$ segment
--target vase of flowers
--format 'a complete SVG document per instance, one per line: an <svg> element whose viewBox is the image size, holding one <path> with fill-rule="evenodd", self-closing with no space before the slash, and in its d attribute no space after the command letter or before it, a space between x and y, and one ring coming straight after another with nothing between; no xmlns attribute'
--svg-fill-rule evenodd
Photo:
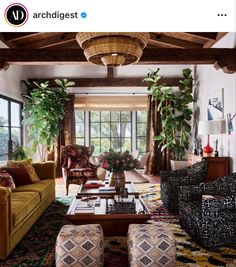
<svg viewBox="0 0 236 267"><path fill-rule="evenodd" d="M113 186L117 188L121 188L125 186L125 175L124 171L127 171L132 170L139 167L139 161L132 156L128 151L123 152L119 152L109 151L99 156L99 160L101 163L101 167L111 172L110 179L110 186Z"/></svg>

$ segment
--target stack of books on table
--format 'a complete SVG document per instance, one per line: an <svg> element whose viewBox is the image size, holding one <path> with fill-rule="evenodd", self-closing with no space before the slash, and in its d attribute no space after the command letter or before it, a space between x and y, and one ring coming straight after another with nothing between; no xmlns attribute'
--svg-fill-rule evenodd
<svg viewBox="0 0 236 267"><path fill-rule="evenodd" d="M103 187L99 188L99 192L101 192L104 193L102 192L107 193L105 192L110 193L116 193L116 191L115 187L105 186L107 187Z"/></svg>
<svg viewBox="0 0 236 267"><path fill-rule="evenodd" d="M91 188L99 188L103 186L104 186L104 182L102 181L94 180L90 180L86 182L83 186L83 187L88 189Z"/></svg>
<svg viewBox="0 0 236 267"><path fill-rule="evenodd" d="M75 207L75 213L78 214L94 214L95 209L95 205L93 201L92 202L84 201L80 201L82 200L78 201Z"/></svg>

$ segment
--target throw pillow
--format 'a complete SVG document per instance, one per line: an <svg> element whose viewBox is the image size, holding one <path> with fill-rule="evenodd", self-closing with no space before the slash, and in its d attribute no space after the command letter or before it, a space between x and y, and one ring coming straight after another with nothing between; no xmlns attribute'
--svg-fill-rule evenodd
<svg viewBox="0 0 236 267"><path fill-rule="evenodd" d="M30 159L26 160L18 161L11 161L11 160L7 162L7 166L10 167L17 168L15 167L21 168L23 166L27 171L32 182L38 181L40 180L32 164L32 160Z"/></svg>
<svg viewBox="0 0 236 267"><path fill-rule="evenodd" d="M32 183L31 179L27 170L22 166L23 167L17 168L4 168L12 177L17 188L17 186L18 186L30 184Z"/></svg>
<svg viewBox="0 0 236 267"><path fill-rule="evenodd" d="M9 188L9 189L13 190L15 189L15 185L13 179L10 174L6 171L5 170L1 170L0 173L0 186Z"/></svg>

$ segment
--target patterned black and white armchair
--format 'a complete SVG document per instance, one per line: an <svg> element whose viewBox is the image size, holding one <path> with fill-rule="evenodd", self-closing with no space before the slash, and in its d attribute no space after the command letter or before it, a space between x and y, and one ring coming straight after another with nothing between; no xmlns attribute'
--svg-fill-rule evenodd
<svg viewBox="0 0 236 267"><path fill-rule="evenodd" d="M195 241L208 248L216 248L225 245L236 243L236 173L233 173L231 176L223 177L211 182L205 183L195 186L181 186L179 189L179 206L180 224L192 237Z"/></svg>
<svg viewBox="0 0 236 267"><path fill-rule="evenodd" d="M208 167L207 166L207 161L204 160L196 163L183 169L178 170L166 171L161 171L160 174L161 197L163 204L169 211L174 212L178 212L178 188L179 186L190 185L197 185L206 180L207 176Z"/></svg>

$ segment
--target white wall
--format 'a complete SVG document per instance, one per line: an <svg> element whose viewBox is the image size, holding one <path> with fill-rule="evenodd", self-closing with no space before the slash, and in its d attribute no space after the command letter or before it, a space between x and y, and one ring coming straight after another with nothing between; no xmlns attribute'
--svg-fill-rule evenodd
<svg viewBox="0 0 236 267"><path fill-rule="evenodd" d="M200 109L200 120L207 120L207 103L208 95L212 95L216 90L224 89L224 119L226 119L226 114L231 113L232 115L236 113L236 74L227 74L220 70L216 70L213 66L203 65L197 66L197 71L199 86L199 98L197 104ZM229 136L228 133L220 135L215 135L211 136L211 146L213 146L216 138L219 140L219 151L221 155L226 156L230 156L232 159L232 170L236 172L236 116L233 121L233 125L234 131ZM226 42L228 48L236 46L236 33L230 33L223 38L215 47L226 47ZM206 144L206 137L202 137L203 145Z"/></svg>

